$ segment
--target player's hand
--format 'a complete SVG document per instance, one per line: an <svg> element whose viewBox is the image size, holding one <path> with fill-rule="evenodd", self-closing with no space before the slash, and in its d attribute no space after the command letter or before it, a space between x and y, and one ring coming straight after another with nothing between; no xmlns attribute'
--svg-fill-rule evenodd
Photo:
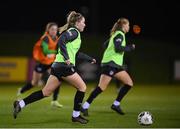
<svg viewBox="0 0 180 129"><path fill-rule="evenodd" d="M64 62L68 65L70 65L70 63L71 63L69 59Z"/></svg>
<svg viewBox="0 0 180 129"><path fill-rule="evenodd" d="M91 64L95 64L96 63L96 59L92 59Z"/></svg>

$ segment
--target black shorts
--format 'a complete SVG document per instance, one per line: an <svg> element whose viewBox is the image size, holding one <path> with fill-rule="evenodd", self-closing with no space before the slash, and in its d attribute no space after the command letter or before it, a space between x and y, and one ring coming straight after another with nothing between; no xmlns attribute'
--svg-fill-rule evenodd
<svg viewBox="0 0 180 129"><path fill-rule="evenodd" d="M51 66L52 65L48 65L42 64L38 62L37 62L34 69L37 73L45 73Z"/></svg>
<svg viewBox="0 0 180 129"><path fill-rule="evenodd" d="M68 66L67 64L63 63L56 62L52 64L51 69L51 75L52 75L56 76L59 80L60 82L61 80L62 77L66 77L71 75L75 73L76 71L74 66Z"/></svg>
<svg viewBox="0 0 180 129"><path fill-rule="evenodd" d="M109 76L112 77L117 73L123 71L124 71L126 70L122 67L118 68L107 65L103 65L105 66L101 66L101 74L104 74Z"/></svg>

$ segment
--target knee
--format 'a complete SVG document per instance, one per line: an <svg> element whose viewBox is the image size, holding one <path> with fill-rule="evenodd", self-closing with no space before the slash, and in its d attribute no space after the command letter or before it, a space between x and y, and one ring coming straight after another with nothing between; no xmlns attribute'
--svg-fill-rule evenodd
<svg viewBox="0 0 180 129"><path fill-rule="evenodd" d="M80 91L85 92L86 90L86 85L82 85L77 89Z"/></svg>
<svg viewBox="0 0 180 129"><path fill-rule="evenodd" d="M121 82L125 85L127 85L133 87L133 82L131 78L126 78Z"/></svg>
<svg viewBox="0 0 180 129"><path fill-rule="evenodd" d="M43 94L45 97L49 97L52 93L51 91L46 90L42 90Z"/></svg>
<svg viewBox="0 0 180 129"><path fill-rule="evenodd" d="M103 86L99 86L102 91L105 91L106 89L107 88Z"/></svg>
<svg viewBox="0 0 180 129"><path fill-rule="evenodd" d="M98 86L102 91L105 91L107 87L107 86L108 85L99 83Z"/></svg>
<svg viewBox="0 0 180 129"><path fill-rule="evenodd" d="M132 81L127 81L125 84L131 87L133 87L133 81L131 80Z"/></svg>
<svg viewBox="0 0 180 129"><path fill-rule="evenodd" d="M32 80L31 83L33 86L38 85L38 81Z"/></svg>

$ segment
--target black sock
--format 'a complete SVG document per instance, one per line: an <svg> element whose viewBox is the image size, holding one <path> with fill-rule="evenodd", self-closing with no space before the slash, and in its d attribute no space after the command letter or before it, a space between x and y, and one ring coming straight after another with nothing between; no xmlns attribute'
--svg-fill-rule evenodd
<svg viewBox="0 0 180 129"><path fill-rule="evenodd" d="M77 91L75 96L74 99L74 108L72 108L76 111L80 111L81 106L85 93L86 92L78 91Z"/></svg>
<svg viewBox="0 0 180 129"><path fill-rule="evenodd" d="M42 92L42 90L38 91L37 91L33 93L27 97L23 99L25 103L25 105L27 105L31 103L39 100L45 97Z"/></svg>
<svg viewBox="0 0 180 129"><path fill-rule="evenodd" d="M53 101L56 101L58 97L59 91L59 87L60 89L59 85L55 90L53 94Z"/></svg>
<svg viewBox="0 0 180 129"><path fill-rule="evenodd" d="M120 102L127 93L131 88L132 87L128 85L124 85L120 90L118 95L116 99L116 101L119 101Z"/></svg>
<svg viewBox="0 0 180 129"><path fill-rule="evenodd" d="M26 91L27 91L33 87L31 83L32 82L28 82L27 84L22 87L20 92L23 93Z"/></svg>
<svg viewBox="0 0 180 129"><path fill-rule="evenodd" d="M87 100L87 101L90 105L94 99L103 91L101 89L98 85L98 87L96 87L90 95L88 99Z"/></svg>

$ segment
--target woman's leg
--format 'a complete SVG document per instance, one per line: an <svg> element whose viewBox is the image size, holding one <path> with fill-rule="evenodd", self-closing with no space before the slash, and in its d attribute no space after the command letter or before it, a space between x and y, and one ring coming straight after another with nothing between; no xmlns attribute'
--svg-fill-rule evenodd
<svg viewBox="0 0 180 129"><path fill-rule="evenodd" d="M42 76L42 73L39 73L34 70L33 72L32 81L30 82L28 82L20 89L19 94L23 93L31 89L33 86L38 85L38 83Z"/></svg>
<svg viewBox="0 0 180 129"><path fill-rule="evenodd" d="M88 110L87 110L90 106L90 105L93 101L100 93L106 89L112 78L113 77L108 76L104 74L103 73L100 77L100 80L98 86L93 90L85 103L83 104L82 108L81 112L82 111L84 116L88 116Z"/></svg>
<svg viewBox="0 0 180 129"><path fill-rule="evenodd" d="M113 76L115 77L123 83L124 85L120 90L118 95L116 99L111 107L113 109L120 114L123 115L124 113L121 109L120 107L120 103L121 101L131 88L133 86L133 82L129 75L126 71L122 71L117 73Z"/></svg>
<svg viewBox="0 0 180 129"><path fill-rule="evenodd" d="M17 116L17 115L21 110L23 108L27 105L34 102L39 100L45 97L50 96L53 91L59 86L60 82L57 78L58 77L56 77L52 75L51 74L47 82L45 87L41 90L37 91L33 93L27 97L19 101L15 101L14 104L14 112L13 114L15 119Z"/></svg>
<svg viewBox="0 0 180 129"><path fill-rule="evenodd" d="M59 92L60 86L56 88L53 94L52 102L53 101L57 101Z"/></svg>
<svg viewBox="0 0 180 129"><path fill-rule="evenodd" d="M54 91L52 96L51 106L61 108L64 106L58 102L58 95L59 95L59 91L60 91L60 86L55 89L55 91ZM60 84L61 85L61 84Z"/></svg>
<svg viewBox="0 0 180 129"><path fill-rule="evenodd" d="M59 85L54 91L52 97L51 106L61 108L64 106L58 102L58 97L60 89L61 81ZM51 69L48 69L47 72L48 73L47 76L49 74L50 76L50 73Z"/></svg>
<svg viewBox="0 0 180 129"><path fill-rule="evenodd" d="M75 73L69 76L65 77L62 78L74 86L77 90L77 91L74 98L74 104L72 117L72 121L75 122L79 122L83 124L85 124L89 121L80 116L80 112L81 104L82 104L86 89L86 85L82 79L79 75L80 74Z"/></svg>

